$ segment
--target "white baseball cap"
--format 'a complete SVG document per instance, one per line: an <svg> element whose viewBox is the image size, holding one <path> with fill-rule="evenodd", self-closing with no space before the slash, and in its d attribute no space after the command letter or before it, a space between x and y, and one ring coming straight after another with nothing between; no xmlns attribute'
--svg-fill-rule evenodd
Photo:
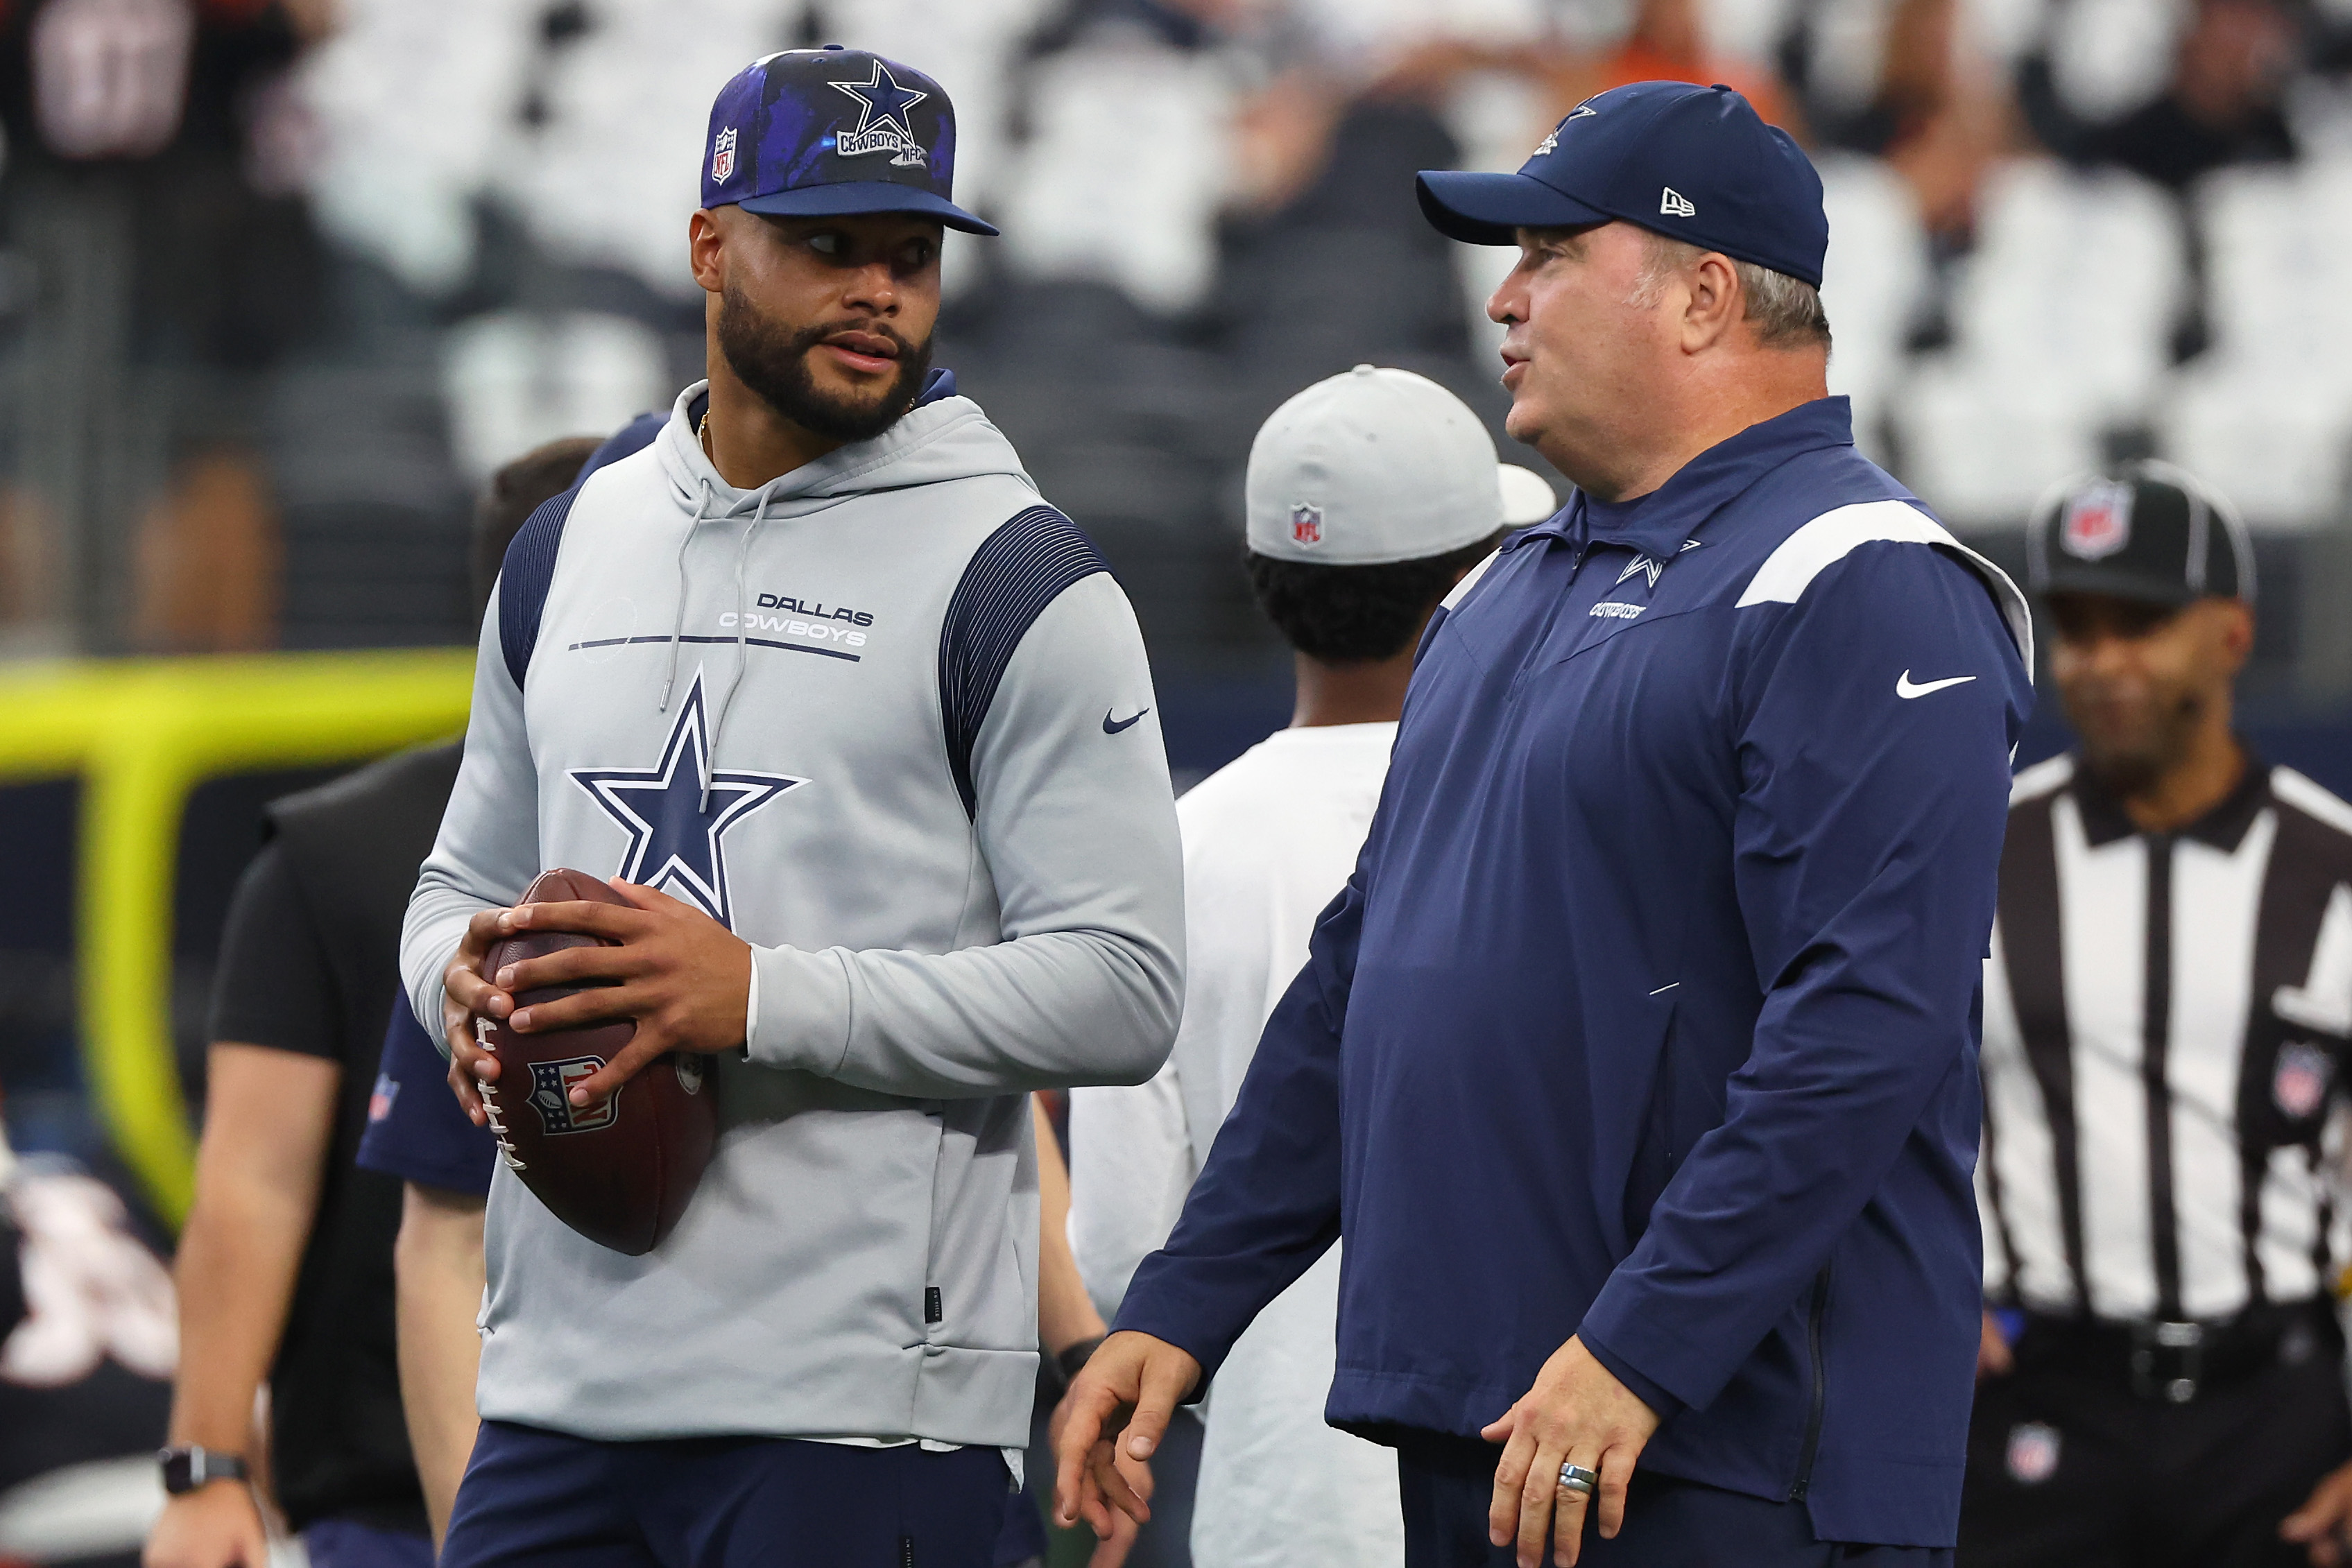
<svg viewBox="0 0 2352 1568"><path fill-rule="evenodd" d="M1404 370L1363 365L1316 383L1290 398L1267 419L1254 442L1245 483L1247 547L1259 555L1291 560L1344 565L1369 565L1435 557L1484 539L1502 528L1528 525L1549 517L1558 505L1549 483L1528 468L1499 463L1491 439L1473 412L1454 394L1425 377Z"/></svg>

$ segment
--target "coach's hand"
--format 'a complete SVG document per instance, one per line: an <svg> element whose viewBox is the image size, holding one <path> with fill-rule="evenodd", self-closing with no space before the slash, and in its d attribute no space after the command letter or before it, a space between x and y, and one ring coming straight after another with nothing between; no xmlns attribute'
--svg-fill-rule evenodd
<svg viewBox="0 0 2352 1568"><path fill-rule="evenodd" d="M1199 1382L1202 1367L1191 1354L1152 1336L1129 1330L1109 1335L1074 1380L1062 1406L1067 1412L1055 1445L1057 1463L1055 1512L1062 1526L1073 1529L1082 1519L1101 1541L1111 1541L1118 1527L1111 1508L1139 1522L1148 1520L1153 1484L1148 1463L1178 1405Z"/></svg>
<svg viewBox="0 0 2352 1568"><path fill-rule="evenodd" d="M506 967L463 995L472 1008L523 1034L577 1027L615 1018L633 1019L636 1027L629 1044L604 1067L572 1087L568 1098L577 1106L606 1097L654 1059L671 1051L712 1053L740 1046L745 1040L751 960L750 946L698 908L655 889L613 879L609 883L630 902L627 907L583 901L529 904L476 916L444 983L453 1002L461 998L459 970L487 918L491 932L478 952L503 936L535 929L608 937L618 946L580 946ZM517 1008L514 995L547 987L590 988L551 1002ZM476 1065L477 1077L497 1077Z"/></svg>
<svg viewBox="0 0 2352 1568"><path fill-rule="evenodd" d="M1599 1531L1612 1539L1622 1523L1627 1487L1640 1454L1659 1424L1659 1416L1573 1337L1546 1362L1529 1392L1480 1435L1488 1441L1507 1444L1496 1470L1490 1513L1490 1541L1498 1547L1516 1540L1518 1568L1539 1568L1547 1538L1555 1542L1555 1563L1569 1568L1577 1562L1590 1497L1559 1490L1560 1468L1570 1463L1598 1472Z"/></svg>
<svg viewBox="0 0 2352 1568"><path fill-rule="evenodd" d="M2317 1568L2338 1568L2352 1561L2352 1464L2347 1464L2325 1477L2301 1508L2281 1523L2281 1538L2305 1546L2311 1563Z"/></svg>

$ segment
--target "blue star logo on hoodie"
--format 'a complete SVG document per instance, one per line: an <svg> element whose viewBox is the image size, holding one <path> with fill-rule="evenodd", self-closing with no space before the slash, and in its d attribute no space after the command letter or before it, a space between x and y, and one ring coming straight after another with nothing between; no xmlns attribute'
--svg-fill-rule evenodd
<svg viewBox="0 0 2352 1568"><path fill-rule="evenodd" d="M658 763L651 768L571 768L570 777L622 826L630 838L617 876L623 880L660 889L694 904L731 929L731 911L723 841L727 832L752 813L807 780L778 773L709 770L710 736L701 675L698 670L665 741Z"/></svg>

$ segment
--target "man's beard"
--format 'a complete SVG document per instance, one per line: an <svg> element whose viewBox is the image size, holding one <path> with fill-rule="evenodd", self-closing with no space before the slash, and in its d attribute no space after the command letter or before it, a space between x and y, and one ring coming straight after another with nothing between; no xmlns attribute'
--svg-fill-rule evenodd
<svg viewBox="0 0 2352 1568"><path fill-rule="evenodd" d="M844 319L791 331L761 315L731 286L723 291L717 326L719 345L732 373L778 414L819 436L846 444L870 439L887 431L913 406L930 364L931 340L915 345L885 323L859 319ZM808 359L814 347L832 335L851 329L888 338L898 349L898 375L874 402L855 402L817 389Z"/></svg>

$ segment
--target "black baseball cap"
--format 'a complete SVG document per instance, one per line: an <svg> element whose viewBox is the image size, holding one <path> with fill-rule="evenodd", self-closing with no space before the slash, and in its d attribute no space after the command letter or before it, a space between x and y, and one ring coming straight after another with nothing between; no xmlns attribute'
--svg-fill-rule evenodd
<svg viewBox="0 0 2352 1568"><path fill-rule="evenodd" d="M1763 122L1744 97L1728 87L1649 80L1621 87L1589 99L1566 116L1516 173L1424 171L1416 179L1420 205L1432 225L1452 238L1480 245L1510 245L1516 229L1581 226L1620 220L1820 286L1828 237L1821 179L1807 157L1786 133Z"/></svg>
<svg viewBox="0 0 2352 1568"><path fill-rule="evenodd" d="M2029 530L2029 582L2037 594L2080 592L2178 606L2203 597L2233 597L2251 603L2255 598L2255 570L2250 534L2235 509L2218 491L2182 469L2151 458L2126 463L2110 473L2081 477L2055 487L2038 508Z"/></svg>
<svg viewBox="0 0 2352 1568"><path fill-rule="evenodd" d="M701 182L701 201L705 209L730 204L763 215L815 216L891 212L919 213L965 232L993 236L998 231L951 201L957 130L949 96L936 80L915 68L866 51L831 47L780 52L753 62L721 88L711 110Z"/></svg>

